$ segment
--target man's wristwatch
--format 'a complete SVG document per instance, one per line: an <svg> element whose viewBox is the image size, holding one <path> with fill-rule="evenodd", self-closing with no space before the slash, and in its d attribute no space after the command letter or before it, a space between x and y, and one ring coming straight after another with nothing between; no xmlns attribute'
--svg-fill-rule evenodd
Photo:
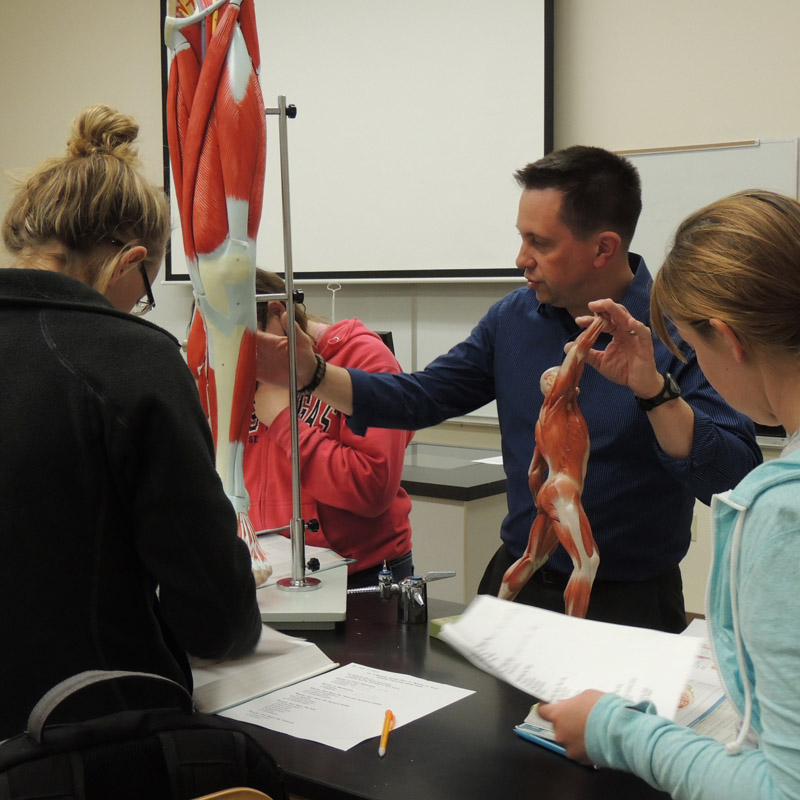
<svg viewBox="0 0 800 800"><path fill-rule="evenodd" d="M639 408L645 411L649 411L671 400L681 397L681 389L673 377L669 372L664 375L664 385L661 391L653 397L645 399L638 397L634 397Z"/></svg>

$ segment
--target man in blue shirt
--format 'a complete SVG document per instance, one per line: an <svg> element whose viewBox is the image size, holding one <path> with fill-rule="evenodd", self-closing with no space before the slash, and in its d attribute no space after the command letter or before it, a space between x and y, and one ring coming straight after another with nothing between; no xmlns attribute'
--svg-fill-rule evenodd
<svg viewBox="0 0 800 800"><path fill-rule="evenodd" d="M498 594L504 572L523 554L536 511L527 480L535 442L534 431L542 400L538 382L545 369L562 363L565 346L582 330L574 319L587 315L590 301L609 298L622 304L630 315L631 340L648 355L647 368L622 376L618 385L587 368L581 380L580 406L588 424L591 448L582 499L601 557L587 613L588 618L678 632L686 626L679 563L689 548L694 499L709 503L712 494L731 488L761 460L751 421L729 407L705 380L690 348L684 346L685 363L674 357L661 342L653 342L648 326L651 276L641 256L628 252L642 205L638 172L627 160L599 148L577 146L554 152L515 173L522 190L517 225L522 241L517 263L527 283L493 305L467 338L417 373L388 375L333 368L321 371L308 341L298 334L297 358L298 386L314 381L314 394L349 415L348 425L357 433L373 426L418 430L467 413L496 400L507 483L508 513L501 526L501 545L484 573L478 592ZM573 568L569 554L561 546L516 596L516 601L563 612L563 593ZM285 344L259 337L259 376L267 380L285 355ZM612 337L602 333L594 348L605 350Z"/></svg>

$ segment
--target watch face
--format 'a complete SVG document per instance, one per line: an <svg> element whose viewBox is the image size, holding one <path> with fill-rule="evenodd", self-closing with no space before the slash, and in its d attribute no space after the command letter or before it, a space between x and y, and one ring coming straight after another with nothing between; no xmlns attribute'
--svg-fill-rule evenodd
<svg viewBox="0 0 800 800"><path fill-rule="evenodd" d="M665 376L665 385L663 394L664 394L665 399L673 399L680 397L681 391L679 386L671 374L668 372Z"/></svg>

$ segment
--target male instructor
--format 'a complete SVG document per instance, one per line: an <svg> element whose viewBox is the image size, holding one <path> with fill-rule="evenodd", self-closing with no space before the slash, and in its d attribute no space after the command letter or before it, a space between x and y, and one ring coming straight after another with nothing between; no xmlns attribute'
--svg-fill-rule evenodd
<svg viewBox="0 0 800 800"><path fill-rule="evenodd" d="M321 365L314 357L310 341L298 333L297 358L298 387L312 386L314 394L347 415L350 429L361 433L371 426L416 430L462 415L496 399L507 484L508 513L501 526L501 545L487 567L478 592L497 595L505 570L523 554L536 510L527 479L535 442L534 431L542 400L539 384L541 373L564 360L564 347L581 332L576 319L591 314L589 302L601 300L607 325L588 363L602 368L609 381L593 368L585 370L580 386L581 409L588 424L591 448L582 499L599 550L600 562L588 607L588 618L678 632L686 625L679 563L688 550L695 497L708 504L712 494L731 488L762 459L750 420L731 409L704 379L692 350L684 345L685 363L674 357L661 342L653 342L648 326L651 276L641 256L628 252L641 208L640 180L629 161L600 148L576 146L553 152L515 173L522 190L517 225L522 241L517 263L527 283L493 305L465 340L415 374L372 374ZM516 596L516 601L564 612L563 593L573 568L569 556L561 545ZM259 335L259 379L268 380L286 364L286 338Z"/></svg>

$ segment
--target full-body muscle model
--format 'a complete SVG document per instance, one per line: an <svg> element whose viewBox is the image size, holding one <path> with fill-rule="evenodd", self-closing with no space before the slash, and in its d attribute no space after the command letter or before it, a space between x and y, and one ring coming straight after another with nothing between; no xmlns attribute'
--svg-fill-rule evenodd
<svg viewBox="0 0 800 800"><path fill-rule="evenodd" d="M242 465L255 388L255 241L261 214L266 151L265 110L258 79L260 60L252 0L196 0L196 6L185 0L173 1L165 26L165 41L174 54L170 69L167 105L169 148L182 226L184 247L196 303L189 340L188 357L213 434L217 469L239 518L239 535L250 545L256 583L263 583L272 572L247 516L250 503L244 484Z"/></svg>
<svg viewBox="0 0 800 800"><path fill-rule="evenodd" d="M529 487L536 501L537 514L532 526L527 547L521 558L506 571L499 594L500 598L512 600L535 572L549 559L560 541L573 561L574 569L564 593L566 614L581 617L586 617L592 585L599 563L599 556L588 519L582 506L581 497L590 447L588 428L578 404L579 384L588 350L593 346L604 325L602 317L597 317L578 337L560 366L545 371L541 378L541 388L545 395L535 429L536 445L529 471Z"/></svg>

